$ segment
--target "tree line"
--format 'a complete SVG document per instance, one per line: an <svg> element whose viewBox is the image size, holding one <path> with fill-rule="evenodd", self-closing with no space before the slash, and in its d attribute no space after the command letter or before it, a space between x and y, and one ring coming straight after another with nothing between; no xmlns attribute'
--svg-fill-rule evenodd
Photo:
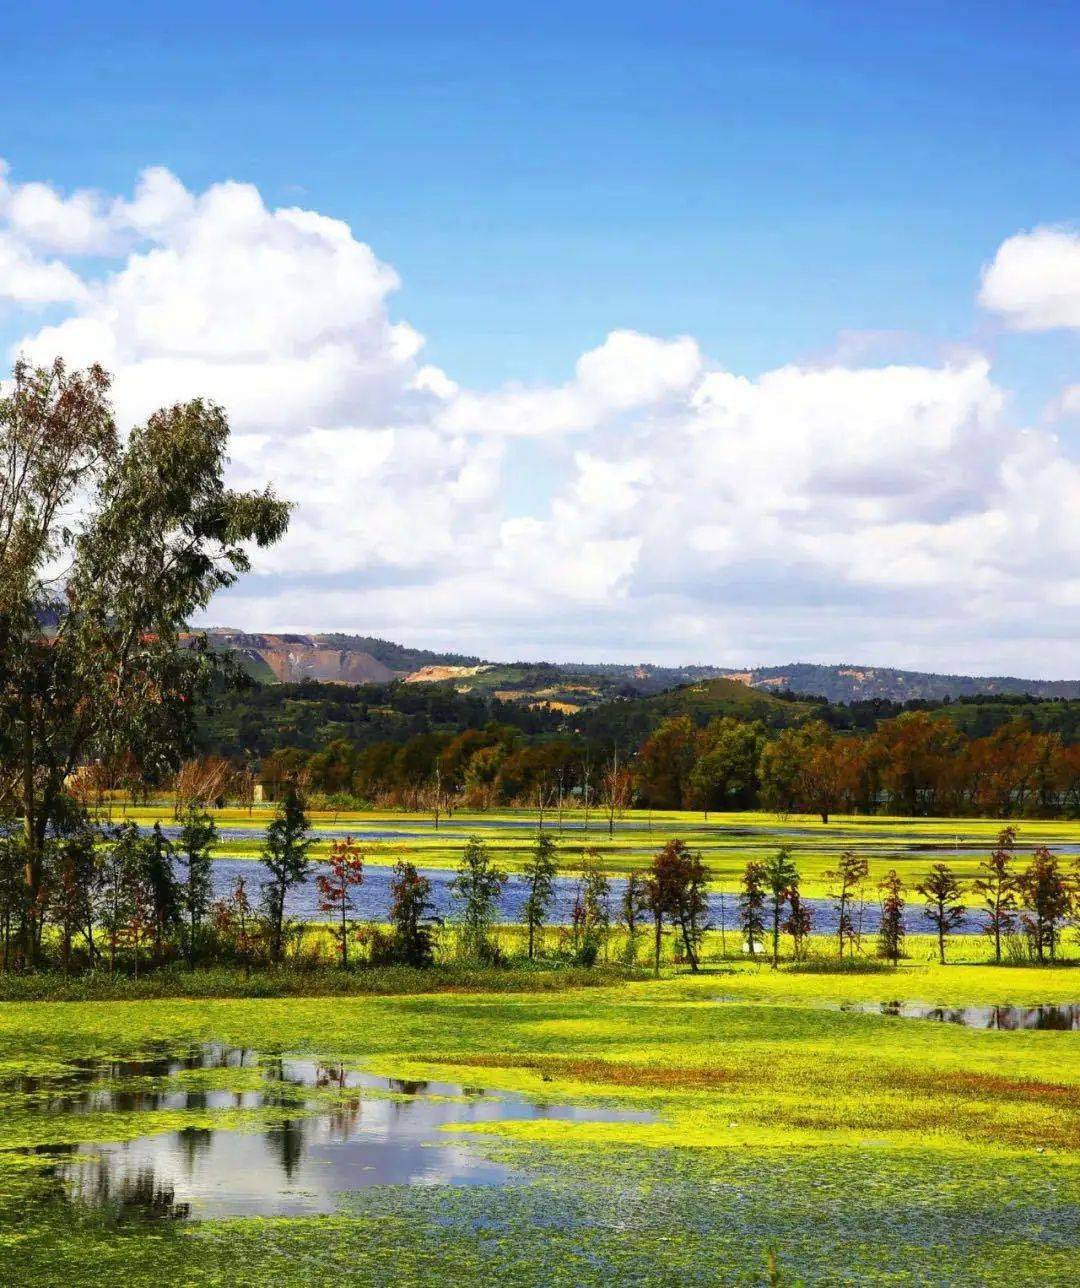
<svg viewBox="0 0 1080 1288"><path fill-rule="evenodd" d="M157 824L145 832L129 821L98 828L77 811L47 844L36 907L31 908L24 875L26 838L18 828L0 832L0 965L5 972L52 965L66 974L95 969L133 973L175 964L265 966L285 961L318 964L324 957L307 924L289 915L289 894L315 881L318 911L338 964L432 966L437 958L475 965L507 964L507 954L497 933L507 875L479 837L469 837L449 890L454 911L447 924L436 916L430 881L404 856L394 866L385 925L356 917L355 896L365 877L363 852L349 836L334 842L325 865L312 860L310 823L302 796L294 789L285 793L267 827L260 855L267 876L256 891L242 875L229 891L215 899L212 866L219 835L212 815L195 802L184 808L173 839ZM993 942L994 960L1056 961L1066 925L1080 926L1080 859L1068 870L1049 849L1038 847L1024 868L1017 863L1015 828L1006 827L968 885L941 862L910 890L894 868L871 888L867 859L847 851L825 876L835 917L836 954L841 960L872 951L863 918L870 900L879 905L875 954L895 965L905 955L906 909L917 897L944 964L948 937L972 919ZM647 960L659 976L666 936L672 940L674 959L698 971L706 932L720 931L722 956L728 956L726 899L719 895L719 922L711 917L708 870L699 854L675 837L658 850L645 871L628 873L617 896L594 850L581 853L567 925L552 925L559 868L554 837L541 830L523 867L522 958L591 967L602 959L635 968ZM779 965L782 935L790 940L792 961L804 961L815 926L814 905L802 896L800 870L789 848L781 846L771 857L746 863L730 921L738 952Z"/></svg>
<svg viewBox="0 0 1080 1288"><path fill-rule="evenodd" d="M339 966L434 965L436 957L471 965L506 965L510 961L495 932L501 920L501 898L509 878L479 836L468 839L449 889L454 912L448 923L435 915L430 881L405 857L394 866L385 925L362 920L356 916L355 896L364 879L363 853L349 836L334 842L325 865L312 860L310 822L301 793L289 789L274 811L259 855L267 876L256 891L242 875L228 892L215 899L212 867L219 834L212 815L194 802L183 809L174 839L158 824L143 832L131 821L101 828L75 810L44 848L42 874L33 909L24 875L27 840L17 827L0 831L0 966L5 972L54 967L66 975L101 969L135 975L166 966L317 964L323 960L306 923L288 915L289 895L315 880L318 910ZM607 958L613 930L623 931L620 963L635 966L650 928L657 972L665 928L676 930L682 955L696 971L707 921L707 870L682 841L672 840L657 854L647 874L631 873L616 907L612 907L611 882L591 851L582 856L568 925L551 925L559 871L552 834L540 831L524 868L524 960L592 966Z"/></svg>
<svg viewBox="0 0 1080 1288"><path fill-rule="evenodd" d="M862 919L869 899L876 899L880 913L876 939L877 956L896 965L903 956L907 927L905 911L914 894L922 903L922 916L936 938L940 963L945 965L947 938L971 920L992 941L995 964L1004 960L1057 961L1064 929L1070 924L1080 929L1080 858L1067 869L1047 847L1036 847L1026 867L1018 867L1015 851L1016 829L1008 826L1000 832L995 849L978 864L975 877L965 884L948 864L936 863L912 891L894 868L871 888L867 860L851 851L843 853L836 868L825 873L836 924L837 955L841 959L867 953ZM771 859L750 861L743 872L738 903L738 923L747 953L753 958L769 951L774 968L778 964L781 932L791 937L795 961L802 959L814 924L813 912L800 895L800 874L788 848L781 847Z"/></svg>
<svg viewBox="0 0 1080 1288"><path fill-rule="evenodd" d="M686 716L669 718L644 741L634 760L636 801L655 808L721 809L763 807L779 813L815 813L827 822L833 813L888 813L919 816L988 815L1000 818L1080 814L1080 744L1066 744L1058 734L1033 731L1023 719L1012 720L985 737L971 738L960 732L947 714L910 710L878 723L871 734L839 733L823 721L813 720L770 736L762 724L723 717L698 730Z"/></svg>
<svg viewBox="0 0 1080 1288"><path fill-rule="evenodd" d="M384 741L363 748L341 737L316 752L287 747L263 758L258 777L272 794L288 781L300 780L308 791L329 798L423 810L437 804L443 813L458 807L603 808L615 793L618 808L689 809L711 812L762 807L778 814L816 813L826 822L834 813L1041 817L1080 816L1080 744L1065 743L1058 734L1034 731L1019 717L983 737L968 737L944 714L918 710L880 721L870 733L838 732L824 721L813 720L776 732L757 722L726 715L697 728L687 715L666 718L636 749L624 750L565 736L531 740L515 726L493 723L454 734L427 732L402 742Z"/></svg>

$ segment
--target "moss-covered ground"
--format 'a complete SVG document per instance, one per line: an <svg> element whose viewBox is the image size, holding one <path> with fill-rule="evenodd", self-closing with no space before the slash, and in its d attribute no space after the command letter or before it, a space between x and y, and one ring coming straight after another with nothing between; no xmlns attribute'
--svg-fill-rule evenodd
<svg viewBox="0 0 1080 1288"><path fill-rule="evenodd" d="M845 972L779 970L731 964L702 974L565 992L80 1003L7 1003L0 1007L0 1280L11 1285L312 1284L768 1284L767 1256L774 1251L782 1283L1073 1284L1080 1261L1080 1043L1075 1033L1043 1031L998 1032L830 1009L843 1001L1030 1004L1080 1002L1080 969L915 966ZM521 1171L521 1181L504 1187L373 1187L355 1192L333 1216L121 1223L69 1201L48 1178L47 1155L19 1150L80 1140L120 1140L178 1126L176 1113L41 1114L18 1076L57 1077L90 1061L212 1041L270 1052L300 1052L381 1073L519 1091L538 1101L607 1102L653 1111L651 1122L504 1121L468 1131L468 1148L507 1158ZM258 1123L232 1109L190 1111L188 1125L249 1130ZM247 1086L251 1071L215 1071L220 1085Z"/></svg>

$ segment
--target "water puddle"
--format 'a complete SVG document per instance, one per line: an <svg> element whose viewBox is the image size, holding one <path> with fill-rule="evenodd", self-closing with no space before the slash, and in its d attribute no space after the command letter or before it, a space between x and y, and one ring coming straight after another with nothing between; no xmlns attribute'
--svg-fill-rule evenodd
<svg viewBox="0 0 1080 1288"><path fill-rule="evenodd" d="M837 1009L846 1012L874 1014L907 1019L919 1019L960 1025L971 1028L1007 1031L1033 1030L1080 1031L1080 1004L1021 1006L978 1006L942 1007L916 1003L895 1001L882 1003L840 1003Z"/></svg>
<svg viewBox="0 0 1080 1288"><path fill-rule="evenodd" d="M434 1081L405 1082L291 1056L269 1058L241 1048L207 1045L187 1055L80 1066L67 1077L47 1081L24 1079L19 1087L28 1108L45 1115L138 1114L151 1118L157 1112L265 1111L269 1120L251 1130L200 1125L147 1133L124 1141L40 1147L35 1151L55 1160L48 1169L69 1200L111 1213L115 1220L307 1215L334 1211L348 1192L375 1185L504 1185L522 1174L473 1150L467 1138L440 1129L518 1120L652 1122L652 1115L601 1106L539 1103L512 1093ZM205 1089L196 1085L208 1070L222 1070ZM235 1070L236 1091L221 1086Z"/></svg>

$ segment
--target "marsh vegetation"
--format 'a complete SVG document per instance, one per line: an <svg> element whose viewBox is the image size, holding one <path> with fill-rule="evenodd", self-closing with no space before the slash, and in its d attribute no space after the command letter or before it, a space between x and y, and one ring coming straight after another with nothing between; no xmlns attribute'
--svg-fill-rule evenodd
<svg viewBox="0 0 1080 1288"><path fill-rule="evenodd" d="M188 633L185 624L284 532L290 508L268 491L234 492L223 482L229 428L222 409L199 400L161 409L123 439L113 423L106 372L19 365L0 403L0 1150L0 1277L10 1285L203 1283L530 1284L834 1282L1073 1283L1080 1246L1080 1065L1075 1044L1077 871L1072 830L1080 768L1071 734L1017 723L968 734L941 711L827 712L821 703L691 686L644 707L616 702L569 732L549 709L494 723L480 701L460 729L397 728L395 739L202 755L200 712L240 681L228 659ZM464 705L430 692L409 699L421 714Z"/></svg>

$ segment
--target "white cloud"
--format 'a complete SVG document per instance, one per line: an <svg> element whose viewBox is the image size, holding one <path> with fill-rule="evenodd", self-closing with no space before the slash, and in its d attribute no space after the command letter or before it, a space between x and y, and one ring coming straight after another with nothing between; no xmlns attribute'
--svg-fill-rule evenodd
<svg viewBox="0 0 1080 1288"><path fill-rule="evenodd" d="M1050 416L1055 419L1060 416L1075 416L1080 415L1080 383L1066 387L1051 404L1049 410Z"/></svg>
<svg viewBox="0 0 1080 1288"><path fill-rule="evenodd" d="M267 210L254 187L231 182L215 185L196 198L177 189L176 182L159 174L144 177L131 204L123 204L124 219L152 230L116 271L86 283L77 314L28 338L24 348L39 359L61 351L77 362L101 359L116 371L115 397L122 417L133 421L158 404L200 392L226 404L237 428L291 433L302 422L333 423L365 414L375 420L392 407L413 372L413 357L423 342L409 326L388 321L385 298L398 286L397 275L339 221L296 209Z"/></svg>
<svg viewBox="0 0 1080 1288"><path fill-rule="evenodd" d="M39 257L19 239L0 229L0 298L31 305L79 302L86 296L86 290L79 276L62 262L56 259L46 260Z"/></svg>
<svg viewBox="0 0 1080 1288"><path fill-rule="evenodd" d="M689 389L703 366L696 342L684 336L670 342L630 331L614 331L599 346L579 357L573 380L559 387L530 389L513 386L493 394L461 393L439 418L443 427L460 432L509 436L540 436L587 431L614 413L649 406Z"/></svg>
<svg viewBox="0 0 1080 1288"><path fill-rule="evenodd" d="M1039 227L1029 232L1015 235L1003 242L990 265L984 270L980 301L985 308L1002 315L1011 327L1024 331L1043 331L1058 328L1080 328L1080 234L1065 228Z"/></svg>
<svg viewBox="0 0 1080 1288"><path fill-rule="evenodd" d="M129 423L166 401L202 394L222 401L234 425L234 479L243 485L270 480L299 505L287 540L258 559L258 571L214 609L214 617L254 628L363 630L499 655L580 655L737 662L825 657L977 669L1068 669L1080 616L1080 473L1061 440L1011 423L1006 395L979 354L948 362L869 365L865 355L834 356L829 366L789 364L753 377L725 370L687 336L665 339L618 329L580 357L561 385L462 389L447 372L422 361L423 337L390 313L398 276L344 223L301 208L269 209L253 186L227 181L193 193L165 169L145 171L130 197L74 193L0 179L0 292L26 305L65 305L62 319L28 332L19 348L42 360L61 352L72 363L101 361L115 372L118 414ZM1073 325L1054 274L1016 272L1016 255L1056 256L1067 268L1075 237L1041 229L1005 243L983 281L983 300L1019 326Z"/></svg>
<svg viewBox="0 0 1080 1288"><path fill-rule="evenodd" d="M112 238L106 205L99 195L88 190L78 191L65 199L55 188L40 182L13 184L7 179L8 167L0 163L0 214L14 235L39 250L77 254L93 253L109 249Z"/></svg>

